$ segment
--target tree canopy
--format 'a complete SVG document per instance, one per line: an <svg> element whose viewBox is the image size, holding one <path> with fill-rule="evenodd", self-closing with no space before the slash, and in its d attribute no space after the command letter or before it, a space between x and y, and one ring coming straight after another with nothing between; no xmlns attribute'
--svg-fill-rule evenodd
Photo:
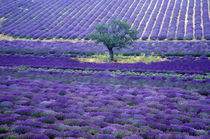
<svg viewBox="0 0 210 139"><path fill-rule="evenodd" d="M99 25L96 25L95 28L96 32L93 33L89 35L91 39L96 41L98 43L102 42L108 49L109 51L110 57L110 61L112 61L114 60L113 55L113 49L114 47L119 48L126 47L124 46L130 45L134 42L133 41L138 39L137 37L138 31L131 29L131 25L127 23L120 20L116 20L114 19L107 25L103 24Z"/></svg>

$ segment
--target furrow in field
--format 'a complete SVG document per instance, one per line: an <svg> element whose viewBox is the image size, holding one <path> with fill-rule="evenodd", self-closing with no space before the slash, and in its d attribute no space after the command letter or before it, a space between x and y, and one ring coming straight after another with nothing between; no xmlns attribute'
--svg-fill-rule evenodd
<svg viewBox="0 0 210 139"><path fill-rule="evenodd" d="M200 10L201 14L201 21L202 35L202 40L204 37L204 30L203 17L203 0L200 0L201 2L200 6L201 5L200 9L201 7L201 12ZM209 3L209 0L208 1ZM210 15L210 14L209 13L209 15Z"/></svg>
<svg viewBox="0 0 210 139"><path fill-rule="evenodd" d="M192 15L193 21L193 39L195 39L195 10L196 4L196 0L194 0L193 13L193 17Z"/></svg>
<svg viewBox="0 0 210 139"><path fill-rule="evenodd" d="M189 4L189 0L187 0L187 6L185 18L185 27L184 34L184 38L186 38L187 26L188 22L188 18Z"/></svg>

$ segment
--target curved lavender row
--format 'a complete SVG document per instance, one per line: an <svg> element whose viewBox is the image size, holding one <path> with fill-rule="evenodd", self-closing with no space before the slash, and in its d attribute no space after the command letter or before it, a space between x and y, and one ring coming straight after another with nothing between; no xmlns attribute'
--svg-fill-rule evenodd
<svg viewBox="0 0 210 139"><path fill-rule="evenodd" d="M81 82L71 83L63 81L62 78L57 78L50 74L51 78L46 74L41 72L34 76L28 76L31 72L25 72L24 75L17 78L13 75L7 76L3 74L0 77L0 126L2 133L0 137L3 138L14 136L18 138L40 138L45 139L57 137L61 137L66 138L71 137L80 138L78 137L93 138L108 138L112 139L121 138L125 139L130 138L177 138L178 135L181 138L208 138L209 120L208 114L209 108L209 97L200 95L196 92L192 92L177 88L167 87L163 87L141 86L141 84L135 84L135 86L128 86L120 84L116 85L103 85L96 82L92 83L83 83ZM105 77L97 76L98 80L105 80L111 77ZM70 79L76 77L69 74L64 75ZM123 83L124 80L120 79L118 83ZM83 75L77 75L76 78L79 78ZM40 76L45 77L45 79L40 79Z"/></svg>
<svg viewBox="0 0 210 139"><path fill-rule="evenodd" d="M203 56L202 56L197 60L193 60L193 58L188 56L183 59L172 61L154 62L149 64L141 63L135 63L131 64L127 63L122 64L118 63L81 63L71 59L72 58L64 57L58 57L48 56L44 57L32 56L9 55L5 56L0 55L0 65L3 66L11 66L24 65L34 67L56 68L78 69L102 70L113 70L132 71L136 71L140 72L145 71L163 71L161 72L169 71L173 71L187 73L195 72L202 73L209 72L210 70L210 61L207 57Z"/></svg>
<svg viewBox="0 0 210 139"><path fill-rule="evenodd" d="M120 84L123 85L131 85L133 86L138 85L143 86L147 85L158 86L164 86L171 87L180 88L188 90L196 90L199 94L207 96L209 95L210 84L210 80L206 74L205 78L199 79L201 78L201 74L197 73L183 74L177 73L167 73L168 76L163 76L162 77L163 73L157 73L157 71L151 72L142 72L139 76L137 72L124 71L126 72L112 71L107 71L83 70L57 69L35 68L18 66L16 67L8 67L4 66L3 68L1 65L0 70L0 74L4 76L26 77L26 76L30 78L35 76L37 78L41 79L56 80L58 79L63 81L72 82L88 82L101 84L116 85ZM70 76L73 78L69 79L69 77ZM183 75L179 77L178 78L179 75ZM39 75L43 75L44 76L39 76Z"/></svg>
<svg viewBox="0 0 210 139"><path fill-rule="evenodd" d="M0 42L0 49L1 51L8 50L14 51L23 50L32 50L37 51L44 52L52 50L58 53L61 52L73 51L84 52L105 52L108 50L102 44L98 44L85 42L79 42L75 43L69 42L54 41L54 42L33 41L11 41L3 40L1 41ZM210 52L210 43L209 41L189 42L184 41L176 42L171 41L159 42L151 42L141 41L143 42L137 42L132 45L132 46L119 50L114 50L117 52L123 52L144 53L152 53L152 52L160 54L169 53L183 53L204 54L209 54Z"/></svg>

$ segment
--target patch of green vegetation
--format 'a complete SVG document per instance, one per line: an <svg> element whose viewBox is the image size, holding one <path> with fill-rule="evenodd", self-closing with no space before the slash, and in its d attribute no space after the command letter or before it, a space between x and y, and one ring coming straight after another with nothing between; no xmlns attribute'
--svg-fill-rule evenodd
<svg viewBox="0 0 210 139"><path fill-rule="evenodd" d="M33 106L36 104L34 102L29 102L31 103L28 105Z"/></svg>
<svg viewBox="0 0 210 139"><path fill-rule="evenodd" d="M1 125L0 128L0 134L8 132L9 128L7 125Z"/></svg>
<svg viewBox="0 0 210 139"><path fill-rule="evenodd" d="M3 114L11 114L13 112L9 110L6 111L3 111Z"/></svg>
<svg viewBox="0 0 210 139"><path fill-rule="evenodd" d="M32 99L32 96L29 94L25 94L24 97L31 99Z"/></svg>
<svg viewBox="0 0 210 139"><path fill-rule="evenodd" d="M57 126L56 129L58 131L67 131L68 129L68 128L61 126Z"/></svg>
<svg viewBox="0 0 210 139"><path fill-rule="evenodd" d="M130 106L134 106L135 104L130 101L126 101L126 104Z"/></svg>
<svg viewBox="0 0 210 139"><path fill-rule="evenodd" d="M179 79L185 80L189 80L189 81L193 79L196 80L201 80L210 78L210 73L206 73L205 75L195 74L190 75L186 74L181 74L170 72L163 72L165 73L157 72L139 72L127 71L123 72L119 70L113 71L104 71L84 70L80 70L62 69L57 69L53 68L49 69L41 68L33 68L25 66L17 66L15 67L7 67L7 68L15 70L21 70L38 71L48 71L48 72L52 71L57 72L62 72L79 73L102 73L109 74L113 76L118 75L127 75L144 76L156 76L168 78L175 77ZM4 84L8 86L12 83L5 82L0 84ZM35 90L34 90L35 92L37 91ZM3 66L2 68L4 68Z"/></svg>
<svg viewBox="0 0 210 139"><path fill-rule="evenodd" d="M152 54L147 56L144 54L142 54L138 56L134 55L135 56L127 56L120 54L119 54L115 56L115 62L118 63L133 63L142 62L146 63L157 62L168 60L166 58L162 58L159 56ZM87 62L104 63L109 63L109 57L108 53L103 53L105 54L95 54L90 57L84 58L74 58L82 62Z"/></svg>
<svg viewBox="0 0 210 139"><path fill-rule="evenodd" d="M115 134L116 138L122 138L126 135L124 133L118 132L116 133Z"/></svg>
<svg viewBox="0 0 210 139"><path fill-rule="evenodd" d="M18 70L24 70L28 69L27 66L19 66Z"/></svg>
<svg viewBox="0 0 210 139"><path fill-rule="evenodd" d="M88 134L89 133L93 135L94 135L98 132L97 131L93 129L89 129L91 130L88 130Z"/></svg>
<svg viewBox="0 0 210 139"><path fill-rule="evenodd" d="M128 120L133 121L135 119L133 118L128 118Z"/></svg>
<svg viewBox="0 0 210 139"><path fill-rule="evenodd" d="M143 128L138 131L148 133L150 131L148 129L144 128Z"/></svg>

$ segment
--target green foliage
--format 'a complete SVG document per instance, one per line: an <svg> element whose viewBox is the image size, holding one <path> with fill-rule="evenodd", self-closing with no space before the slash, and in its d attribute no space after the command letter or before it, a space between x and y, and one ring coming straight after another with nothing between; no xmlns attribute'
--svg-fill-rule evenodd
<svg viewBox="0 0 210 139"><path fill-rule="evenodd" d="M88 130L88 133L92 134L93 135L94 135L98 132L95 130L92 129Z"/></svg>
<svg viewBox="0 0 210 139"><path fill-rule="evenodd" d="M95 26L96 32L89 35L90 39L94 40L98 43L102 42L108 49L110 53L110 61L113 61L113 50L112 50L114 47L119 48L126 47L124 46L130 45L134 42L133 41L138 39L137 37L138 31L131 29L131 25L128 24L128 23L118 20L113 20L107 25L103 24L101 25L97 25Z"/></svg>
<svg viewBox="0 0 210 139"><path fill-rule="evenodd" d="M130 101L126 101L126 104L130 106L134 106L135 104Z"/></svg>
<svg viewBox="0 0 210 139"><path fill-rule="evenodd" d="M146 63L157 62L167 60L166 58L162 58L159 56L153 54L149 55L146 55L142 53L141 55L137 56L133 55L127 56L125 56L121 54L116 54L115 57L115 62L120 63L133 63L142 62ZM106 54L100 54L92 55L91 57L81 58L75 58L75 59L80 61L81 62L90 62L101 63L105 63L109 62L109 57L108 53L104 53Z"/></svg>
<svg viewBox="0 0 210 139"><path fill-rule="evenodd" d="M122 138L126 135L124 133L118 132L115 134L116 138Z"/></svg>
<svg viewBox="0 0 210 139"><path fill-rule="evenodd" d="M1 125L0 128L0 134L8 132L9 128L7 125Z"/></svg>
<svg viewBox="0 0 210 139"><path fill-rule="evenodd" d="M11 114L13 112L9 110L7 111L3 111L3 114Z"/></svg>
<svg viewBox="0 0 210 139"><path fill-rule="evenodd" d="M128 45L132 44L133 40L137 40L137 33L139 33L135 30L131 29L131 25L130 25L125 22L118 20L112 20L108 25L108 26L103 24L101 25L97 25L95 26L96 32L92 34L90 34L90 38L94 40L99 43L102 42L103 42L106 47L109 48L120 47L124 47L127 45Z"/></svg>

